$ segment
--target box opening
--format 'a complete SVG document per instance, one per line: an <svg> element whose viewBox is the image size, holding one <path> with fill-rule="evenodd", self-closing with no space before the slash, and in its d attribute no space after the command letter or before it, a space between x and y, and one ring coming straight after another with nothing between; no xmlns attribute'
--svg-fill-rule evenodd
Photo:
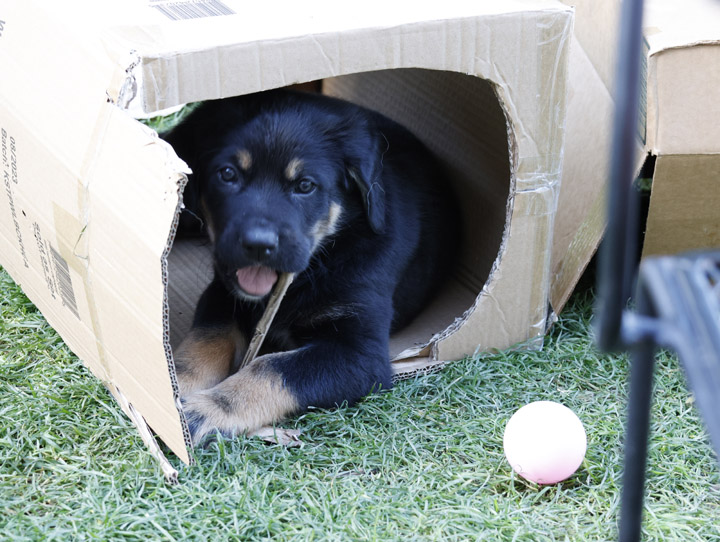
<svg viewBox="0 0 720 542"><path fill-rule="evenodd" d="M402 68L340 76L323 80L318 86L323 93L351 101L382 113L404 125L419 137L440 159L446 168L447 180L458 197L463 217L463 245L454 276L437 297L409 326L392 337L390 355L393 360L422 357L437 361L432 346L435 338L451 335L471 309L499 260L509 215L512 177L510 160L509 131L505 114L492 84L484 79L455 72L409 68ZM178 239L171 250L168 263L169 278L168 293L171 347L176 348L189 329L196 302L212 276L209 241L201 239ZM396 373L410 372L396 367Z"/></svg>

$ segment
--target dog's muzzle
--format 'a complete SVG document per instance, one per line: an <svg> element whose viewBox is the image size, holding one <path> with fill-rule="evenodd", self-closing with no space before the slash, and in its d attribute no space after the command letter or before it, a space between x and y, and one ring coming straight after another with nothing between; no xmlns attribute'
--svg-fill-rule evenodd
<svg viewBox="0 0 720 542"><path fill-rule="evenodd" d="M264 264L275 255L279 247L279 235L274 229L260 226L249 227L241 233L238 239L244 258L250 265L242 267L236 270L235 275L239 288L250 297L259 298L269 294L277 280L278 274L274 269Z"/></svg>

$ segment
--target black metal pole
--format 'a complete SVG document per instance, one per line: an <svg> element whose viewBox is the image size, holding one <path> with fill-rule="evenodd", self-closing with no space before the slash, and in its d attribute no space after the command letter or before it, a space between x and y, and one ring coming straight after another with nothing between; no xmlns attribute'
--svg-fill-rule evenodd
<svg viewBox="0 0 720 542"><path fill-rule="evenodd" d="M620 37L617 58L615 89L615 108L607 207L608 224L599 260L598 297L596 328L596 341L604 351L615 351L623 349L620 330L623 310L630 295L635 272L635 245L638 228L636 223L637 209L637 198L632 189L638 122L638 114L642 44L642 22L643 0L623 0L620 21Z"/></svg>
<svg viewBox="0 0 720 542"><path fill-rule="evenodd" d="M631 348L629 402L626 425L625 450L624 454L625 460L623 478L619 532L619 542L636 542L640 540L641 533L647 453L649 433L653 379L656 348L655 342L648 337L635 343ZM637 308L640 315L651 316L651 308L646 294L640 285L637 295Z"/></svg>
<svg viewBox="0 0 720 542"><path fill-rule="evenodd" d="M637 215L637 197L632 190L638 122L639 92L641 80L642 28L643 0L622 0L619 25L620 33L616 63L616 77L614 87L615 106L607 203L607 228L599 259L597 318L595 324L597 345L605 351L616 351L625 349L622 330L624 309L632 291L636 263L635 244L638 232ZM648 442L655 346L648 340L641 340L633 346L631 361L630 392L625 445L625 466L621 506L619 538L621 542L639 541L641 532L647 446ZM647 298L643 292L638 293L646 305Z"/></svg>

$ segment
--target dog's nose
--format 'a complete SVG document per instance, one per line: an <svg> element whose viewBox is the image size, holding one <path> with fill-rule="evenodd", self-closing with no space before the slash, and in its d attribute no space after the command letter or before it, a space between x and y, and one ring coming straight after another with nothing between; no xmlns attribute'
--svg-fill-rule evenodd
<svg viewBox="0 0 720 542"><path fill-rule="evenodd" d="M261 262L272 255L278 247L279 239L277 232L270 229L258 227L248 229L244 232L241 238L242 247L247 257L255 261Z"/></svg>

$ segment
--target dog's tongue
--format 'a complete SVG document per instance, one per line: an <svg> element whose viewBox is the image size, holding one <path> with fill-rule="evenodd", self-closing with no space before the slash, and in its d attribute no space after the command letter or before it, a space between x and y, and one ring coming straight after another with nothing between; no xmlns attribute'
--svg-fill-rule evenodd
<svg viewBox="0 0 720 542"><path fill-rule="evenodd" d="M239 286L248 294L255 296L266 296L271 290L278 278L277 272L267 267L261 266L249 266L237 270L236 275Z"/></svg>

